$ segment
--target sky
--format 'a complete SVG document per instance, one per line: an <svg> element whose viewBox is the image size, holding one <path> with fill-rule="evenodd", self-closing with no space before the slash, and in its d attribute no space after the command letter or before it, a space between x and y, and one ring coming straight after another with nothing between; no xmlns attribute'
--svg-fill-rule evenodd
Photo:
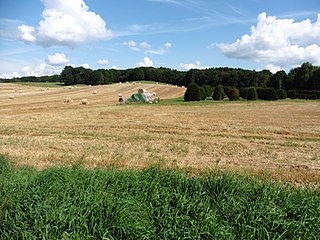
<svg viewBox="0 0 320 240"><path fill-rule="evenodd" d="M283 69L287 71L308 61L315 65L320 65L320 0L244 0L240 1L230 0L75 0L0 0L0 78L7 78L27 76L38 76L59 74L67 64L76 67L81 66L93 69L123 69L148 66L170 68L185 71L193 68L202 69L216 67L227 67L260 70L265 69L275 72Z"/></svg>

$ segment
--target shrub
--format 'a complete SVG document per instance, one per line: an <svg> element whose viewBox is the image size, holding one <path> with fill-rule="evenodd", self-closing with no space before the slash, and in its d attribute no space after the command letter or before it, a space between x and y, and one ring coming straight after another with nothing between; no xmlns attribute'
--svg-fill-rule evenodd
<svg viewBox="0 0 320 240"><path fill-rule="evenodd" d="M251 87L247 89L247 100L257 100L258 98L257 91L255 87Z"/></svg>
<svg viewBox="0 0 320 240"><path fill-rule="evenodd" d="M297 98L297 94L295 90L289 90L287 93L288 97L291 99L296 99Z"/></svg>
<svg viewBox="0 0 320 240"><path fill-rule="evenodd" d="M189 84L184 96L184 100L187 101L199 101L201 100L201 96L200 87L195 83L191 83Z"/></svg>
<svg viewBox="0 0 320 240"><path fill-rule="evenodd" d="M213 87L209 85L204 85L204 87L206 91L206 97L211 97L213 93Z"/></svg>
<svg viewBox="0 0 320 240"><path fill-rule="evenodd" d="M207 93L205 88L203 87L205 86L201 86L200 89L201 100L205 100L207 96Z"/></svg>
<svg viewBox="0 0 320 240"><path fill-rule="evenodd" d="M276 92L279 100L280 99L286 99L287 98L287 94L285 90L281 89L278 89Z"/></svg>
<svg viewBox="0 0 320 240"><path fill-rule="evenodd" d="M240 98L240 92L237 88L233 87L230 91L228 97L230 101L238 101Z"/></svg>
<svg viewBox="0 0 320 240"><path fill-rule="evenodd" d="M222 100L223 100L225 93L224 94L224 89L222 85L218 85L215 89L214 93L213 94L213 100L219 100L217 101Z"/></svg>
<svg viewBox="0 0 320 240"><path fill-rule="evenodd" d="M241 98L246 99L247 99L247 96L249 88L245 87L242 87L240 90L240 94Z"/></svg>
<svg viewBox="0 0 320 240"><path fill-rule="evenodd" d="M274 88L257 88L257 90L258 98L264 100L278 100L278 97L276 92Z"/></svg>

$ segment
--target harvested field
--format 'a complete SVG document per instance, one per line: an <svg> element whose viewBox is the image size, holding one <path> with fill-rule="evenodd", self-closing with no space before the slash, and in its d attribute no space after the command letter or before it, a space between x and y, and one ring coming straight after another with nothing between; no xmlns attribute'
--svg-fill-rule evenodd
<svg viewBox="0 0 320 240"><path fill-rule="evenodd" d="M42 169L54 166L80 164L90 168L113 166L121 168L143 168L152 164L168 167L188 168L192 173L209 170L220 169L255 175L269 175L274 179L298 184L305 183L320 183L320 101L241 102L193 105L122 105L118 105L118 95L122 94L126 99L140 88L144 88L151 92L156 92L161 99L175 98L183 95L185 89L177 87L153 84L121 84L68 89L56 88L44 91L36 87L18 86L14 84L0 84L0 153L8 155L16 165L29 165ZM8 98L13 94L15 88L22 88L24 93L15 93L15 99ZM81 106L81 99L87 98L90 104ZM67 96L73 99L72 103L64 103ZM91 93L97 90L97 94Z"/></svg>

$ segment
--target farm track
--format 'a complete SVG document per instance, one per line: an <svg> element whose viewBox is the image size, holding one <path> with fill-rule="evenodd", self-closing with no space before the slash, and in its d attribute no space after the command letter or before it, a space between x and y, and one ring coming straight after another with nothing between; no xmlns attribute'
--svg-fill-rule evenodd
<svg viewBox="0 0 320 240"><path fill-rule="evenodd" d="M182 105L118 105L118 95L122 94L125 98L129 97L140 88L144 88L151 92L156 92L161 99L169 99L182 96L185 89L171 86L152 84L120 84L69 89L58 88L41 91L41 88L21 86L23 93L16 93L16 99L8 99L16 85L0 84L0 153L8 155L16 165L29 165L42 169L54 166L80 164L90 168L113 166L121 168L143 168L152 164L168 167L188 168L192 174L215 169L240 173L267 176L277 180L300 184L307 183L320 184L320 101L295 102L289 101L267 102L241 102L194 106ZM82 98L87 98L90 105L80 105ZM72 97L73 103L64 103L65 97ZM96 90L97 94L92 93Z"/></svg>

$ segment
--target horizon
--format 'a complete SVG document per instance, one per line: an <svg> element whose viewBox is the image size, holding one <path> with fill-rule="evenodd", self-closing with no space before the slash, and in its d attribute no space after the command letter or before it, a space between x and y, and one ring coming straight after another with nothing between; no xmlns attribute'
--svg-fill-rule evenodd
<svg viewBox="0 0 320 240"><path fill-rule="evenodd" d="M95 70L100 69L126 69L140 67L163 67L183 71L194 69L200 69L226 67L260 71L265 69L274 73L280 70L288 71L306 62L320 66L320 5L314 0L302 2L297 0L285 0L280 3L273 0L266 3L259 3L255 0L249 0L239 3L230 0L226 1L190 0L185 1L175 0L142 0L134 1L122 0L111 3L101 0L74 0L70 1L58 0L32 0L27 2L22 0L3 0L0 9L0 79L29 76L46 76L60 74L65 66L79 67L81 66Z"/></svg>

